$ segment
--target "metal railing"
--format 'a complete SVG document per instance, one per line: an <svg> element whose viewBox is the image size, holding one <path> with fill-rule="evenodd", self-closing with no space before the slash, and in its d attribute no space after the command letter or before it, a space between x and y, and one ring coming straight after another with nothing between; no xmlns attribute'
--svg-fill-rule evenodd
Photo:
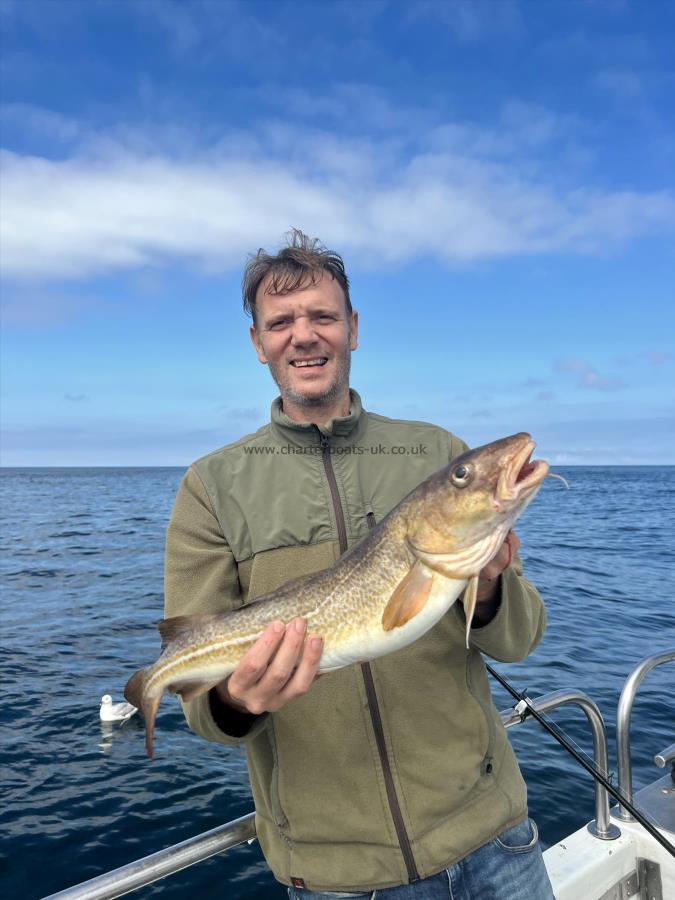
<svg viewBox="0 0 675 900"><path fill-rule="evenodd" d="M626 681L620 697L617 712L617 752L619 787L620 791L629 802L633 803L632 772L630 746L630 721L634 699L640 684L647 674L655 667L664 663L675 661L675 648L647 657L638 664ZM634 816L620 803L618 813L618 818L627 822L634 821Z"/></svg>
<svg viewBox="0 0 675 900"><path fill-rule="evenodd" d="M256 836L253 812L238 819L80 884L51 895L42 900L112 900L240 844L254 840ZM626 798L632 803L630 752L630 718L634 697L640 682L652 668L662 663L675 660L675 649L646 658L640 663L626 681L619 704L617 723L617 739L619 763L619 785ZM562 706L575 705L581 708L587 717L592 728L595 766L605 774L609 769L606 730L603 718L595 702L583 692L560 690L528 701L537 712L544 713ZM619 829L610 821L608 792L604 786L596 781L595 788L595 820L588 825L588 830L601 840L612 840L620 835ZM517 706L501 713L502 722L507 729L523 722L521 704ZM658 755L657 765L662 757L665 765L671 754L672 746ZM629 813L620 816L626 821L633 820Z"/></svg>
<svg viewBox="0 0 675 900"><path fill-rule="evenodd" d="M238 819L116 869L75 886L51 895L43 900L111 900L172 874L237 845L256 838L254 814L250 813Z"/></svg>
<svg viewBox="0 0 675 900"><path fill-rule="evenodd" d="M594 765L607 777L609 766L606 729L602 715L594 701L583 692L567 690L559 690L534 699L527 698L529 704L538 712L542 714L562 706L575 705L581 708L587 717L592 729L594 753ZM610 820L608 790L599 782L595 780L595 820L588 825L589 832L601 840L614 840L620 836L620 831ZM521 704L514 708L501 713L502 722L507 729L523 722Z"/></svg>
<svg viewBox="0 0 675 900"><path fill-rule="evenodd" d="M669 747L654 756L654 761L655 765L661 768L665 768L669 763L675 765L675 743L672 743Z"/></svg>

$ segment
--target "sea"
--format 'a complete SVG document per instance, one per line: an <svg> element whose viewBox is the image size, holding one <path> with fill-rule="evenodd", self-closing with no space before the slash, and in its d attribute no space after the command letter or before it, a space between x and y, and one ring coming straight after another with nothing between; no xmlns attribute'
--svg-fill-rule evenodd
<svg viewBox="0 0 675 900"><path fill-rule="evenodd" d="M141 714L118 726L100 722L100 697L108 692L117 701L130 674L155 660L160 645L154 623L161 618L164 533L183 470L178 468L0 469L2 616L0 662L1 715L0 784L0 893L3 898L39 899L244 815L253 809L243 751L210 744L189 732L175 698L166 698L157 717L155 761L146 759ZM617 702L626 676L644 656L675 647L675 558L674 549L675 467L616 467L558 467L570 489L549 478L517 526L527 576L539 587L548 608L548 630L542 643L525 662L494 667L531 698L558 689L582 689L598 703L608 727L611 772L616 773L615 722ZM546 848L594 817L593 779L533 720L508 731L528 785L530 808ZM268 872L257 842L234 849L136 892L139 898L282 898L286 892ZM651 671L640 688L631 721L634 784L639 787L664 773L653 765L653 756L674 741L675 729L675 670L670 664ZM585 753L592 753L591 733L582 711L569 707L550 716ZM493 690L496 706L504 710L514 702L497 684Z"/></svg>

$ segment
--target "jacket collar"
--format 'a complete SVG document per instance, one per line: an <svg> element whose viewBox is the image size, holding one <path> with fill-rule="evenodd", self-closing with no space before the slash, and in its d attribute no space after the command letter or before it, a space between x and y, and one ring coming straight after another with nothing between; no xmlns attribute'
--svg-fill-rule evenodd
<svg viewBox="0 0 675 900"><path fill-rule="evenodd" d="M297 443L308 444L317 442L319 433L330 438L353 440L360 434L365 426L366 414L362 407L361 398L355 390L350 389L350 406L349 415L342 417L335 417L320 425L298 422L290 418L283 412L281 397L277 397L273 402L271 408L271 419L273 431L282 439Z"/></svg>

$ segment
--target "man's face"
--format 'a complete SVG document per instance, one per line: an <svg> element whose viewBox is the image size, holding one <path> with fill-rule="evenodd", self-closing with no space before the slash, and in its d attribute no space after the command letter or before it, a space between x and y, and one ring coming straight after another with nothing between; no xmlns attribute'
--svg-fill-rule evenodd
<svg viewBox="0 0 675 900"><path fill-rule="evenodd" d="M321 406L341 397L349 388L350 353L357 347L358 316L355 311L348 317L343 289L329 274L325 274L317 283L285 295L273 295L265 293L268 280L264 280L257 292L256 305L256 326L251 326L251 337L260 362L268 364L272 375L279 388L283 400L302 406Z"/></svg>

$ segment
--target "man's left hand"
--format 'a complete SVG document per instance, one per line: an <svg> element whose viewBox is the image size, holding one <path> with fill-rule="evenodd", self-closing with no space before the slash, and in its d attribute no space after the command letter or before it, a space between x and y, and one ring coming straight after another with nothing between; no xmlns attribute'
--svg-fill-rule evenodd
<svg viewBox="0 0 675 900"><path fill-rule="evenodd" d="M509 531L505 540L491 561L479 573L477 604L495 600L497 596L500 574L510 565L520 546L520 541L515 532Z"/></svg>

